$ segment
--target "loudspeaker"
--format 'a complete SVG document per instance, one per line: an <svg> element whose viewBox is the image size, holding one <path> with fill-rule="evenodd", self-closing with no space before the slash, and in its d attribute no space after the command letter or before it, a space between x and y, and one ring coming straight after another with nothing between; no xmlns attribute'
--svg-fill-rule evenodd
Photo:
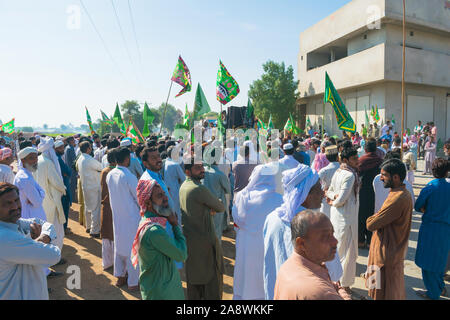
<svg viewBox="0 0 450 320"><path fill-rule="evenodd" d="M240 127L243 128L249 128L253 126L254 122L253 115L249 118L247 118L247 107L242 107L230 106L229 108L228 106L227 117L227 123L226 128L229 129L235 129Z"/></svg>

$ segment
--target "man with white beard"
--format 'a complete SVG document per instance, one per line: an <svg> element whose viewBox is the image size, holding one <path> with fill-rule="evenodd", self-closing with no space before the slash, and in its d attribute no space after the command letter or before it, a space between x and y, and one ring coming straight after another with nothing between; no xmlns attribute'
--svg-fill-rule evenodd
<svg viewBox="0 0 450 320"><path fill-rule="evenodd" d="M66 194L66 189L62 178L61 171L58 159L54 149L54 143L53 139L49 137L41 138L40 144L38 146L38 150L41 154L38 159L38 170L33 174L37 182L45 190L45 197L42 204L47 217L47 221L53 225L55 229L57 238L54 242L62 251L64 236L64 230L63 226L66 221L61 200L62 196Z"/></svg>
<svg viewBox="0 0 450 320"><path fill-rule="evenodd" d="M109 192L110 203L113 217L114 245L114 276L119 277L116 286L122 286L128 283L128 289L134 291L139 289L138 281L139 279L139 268L135 269L132 264L131 256L133 241L137 231L141 217L140 214L140 209L137 198L137 189L138 182L137 178L128 168L131 158L129 149L125 147L121 147L115 154L116 157L117 167L108 174L106 180Z"/></svg>
<svg viewBox="0 0 450 320"><path fill-rule="evenodd" d="M264 243L263 232L264 222L268 214L282 205L283 201L282 195L276 192L276 175L278 168L270 165L259 165L253 171L249 179L249 184L242 190L236 194L232 212L234 222L237 226L236 241L236 256L234 272L234 300L264 300L264 277L263 273L264 253Z"/></svg>
<svg viewBox="0 0 450 320"><path fill-rule="evenodd" d="M21 164L14 180L14 185L18 186L22 209L21 217L25 219L36 218L46 221L46 214L42 205L45 197L45 192L39 185L34 178L32 173L37 171L38 167L38 149L31 147L27 147L22 150L18 154Z"/></svg>

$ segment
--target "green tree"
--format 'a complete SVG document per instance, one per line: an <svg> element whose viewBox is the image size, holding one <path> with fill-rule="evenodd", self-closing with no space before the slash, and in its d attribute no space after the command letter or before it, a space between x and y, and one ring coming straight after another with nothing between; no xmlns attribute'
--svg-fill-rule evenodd
<svg viewBox="0 0 450 320"><path fill-rule="evenodd" d="M294 73L292 65L286 69L284 62L279 63L269 60L263 66L264 72L260 79L253 82L250 86L249 95L255 108L255 113L263 122L268 122L271 113L274 127L281 130L289 117L290 112L295 113L295 106L298 95L296 91L298 87L298 81L294 81Z"/></svg>
<svg viewBox="0 0 450 320"><path fill-rule="evenodd" d="M181 123L183 117L183 113L172 105L168 103L163 127L167 129L171 132L174 130L175 126L177 123ZM159 113L161 118L160 123L162 119L164 113L165 103L164 103L162 104L161 104L158 110Z"/></svg>
<svg viewBox="0 0 450 320"><path fill-rule="evenodd" d="M139 129L140 130L142 130L144 124L143 115L143 110L141 110L141 108L139 104L136 100L128 100L120 106L120 108L122 113L122 117L125 124L128 125L130 117L130 115L132 119L136 125Z"/></svg>

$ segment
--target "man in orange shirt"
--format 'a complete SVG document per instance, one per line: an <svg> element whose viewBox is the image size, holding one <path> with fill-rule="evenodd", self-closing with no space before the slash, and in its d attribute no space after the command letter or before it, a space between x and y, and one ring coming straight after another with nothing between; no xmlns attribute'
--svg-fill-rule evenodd
<svg viewBox="0 0 450 320"><path fill-rule="evenodd" d="M291 222L291 236L294 247L294 252L290 257L281 267L278 274L275 287L274 300L351 300L350 295L338 284L333 283L330 279L328 271L324 263L333 260L337 249L337 239L333 236L334 230L330 220L325 214L312 211L313 210L306 210L297 214Z"/></svg>

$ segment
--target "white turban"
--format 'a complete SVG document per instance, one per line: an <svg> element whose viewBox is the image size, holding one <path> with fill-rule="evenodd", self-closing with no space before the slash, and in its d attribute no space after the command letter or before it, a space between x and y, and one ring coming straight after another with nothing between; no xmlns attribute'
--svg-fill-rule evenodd
<svg viewBox="0 0 450 320"><path fill-rule="evenodd" d="M61 140L57 140L56 142L55 140L54 147L54 148L58 148L64 145L64 142Z"/></svg>
<svg viewBox="0 0 450 320"><path fill-rule="evenodd" d="M18 153L18 155L19 159L23 159L29 155L29 154L34 153L38 154L38 150L35 148L31 147L27 147L23 149Z"/></svg>
<svg viewBox="0 0 450 320"><path fill-rule="evenodd" d="M301 164L296 168L284 171L282 180L284 187L283 206L277 210L279 217L284 221L290 223L297 213L303 210L302 204L304 203L312 187L316 184L319 179L318 173L313 170L308 166Z"/></svg>
<svg viewBox="0 0 450 320"><path fill-rule="evenodd" d="M48 158L54 163L57 172L60 176L62 180L62 178L61 169L59 163L58 158L54 149L54 140L50 137L43 137L45 138L41 138L40 143L38 146L38 151L40 152Z"/></svg>
<svg viewBox="0 0 450 320"><path fill-rule="evenodd" d="M132 143L132 141L128 138L124 138L120 143L120 147L126 147L131 145Z"/></svg>

